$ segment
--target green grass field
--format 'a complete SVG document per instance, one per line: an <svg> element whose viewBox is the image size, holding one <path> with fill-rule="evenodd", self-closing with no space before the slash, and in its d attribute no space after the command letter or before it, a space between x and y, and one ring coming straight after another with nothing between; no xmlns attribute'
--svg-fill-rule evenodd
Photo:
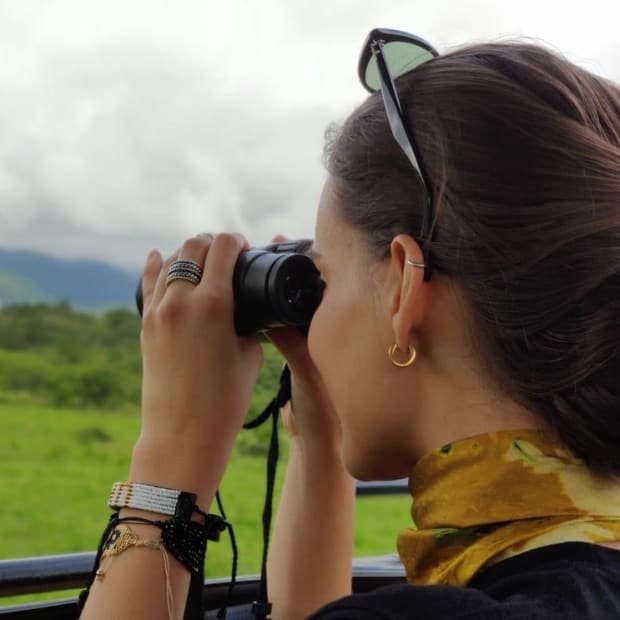
<svg viewBox="0 0 620 620"><path fill-rule="evenodd" d="M126 479L131 448L139 430L139 419L137 413L84 412L15 404L0 404L0 559L76 552L94 550L109 514L106 502L112 482ZM264 494L265 460L257 457L237 456L232 459L221 488L225 510L235 529L239 548L239 574L255 574L259 573L262 538L260 521ZM395 552L395 540L399 530L411 523L408 516L410 500L407 496L358 499L355 545L356 557ZM230 575L231 549L226 535L220 542L209 546L206 573L209 577ZM278 479L280 484L285 463L281 460ZM3 599L0 604L8 604L10 599ZM24 598L10 598L12 603Z"/></svg>

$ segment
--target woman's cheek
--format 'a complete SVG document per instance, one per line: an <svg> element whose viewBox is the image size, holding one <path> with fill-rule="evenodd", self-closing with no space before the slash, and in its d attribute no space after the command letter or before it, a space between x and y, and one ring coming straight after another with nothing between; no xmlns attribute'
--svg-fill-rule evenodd
<svg viewBox="0 0 620 620"><path fill-rule="evenodd" d="M309 355L316 367L321 371L321 364L322 354L326 337L325 328L326 330L325 319L328 317L326 296L325 295L314 314L309 327L307 342Z"/></svg>
<svg viewBox="0 0 620 620"><path fill-rule="evenodd" d="M311 359L315 366L318 366L318 361L317 357L318 349L317 337L320 330L320 305L315 312L310 323L307 336L307 342L308 352Z"/></svg>

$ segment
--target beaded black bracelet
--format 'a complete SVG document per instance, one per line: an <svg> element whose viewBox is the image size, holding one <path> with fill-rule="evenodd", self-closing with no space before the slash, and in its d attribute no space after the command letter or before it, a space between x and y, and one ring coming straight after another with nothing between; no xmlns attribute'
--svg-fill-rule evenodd
<svg viewBox="0 0 620 620"><path fill-rule="evenodd" d="M114 536L117 526L124 523L142 524L153 525L161 530L160 541L165 549L191 572L192 577L188 602L192 600L191 606L198 612L200 595L196 589L202 587L207 540L218 541L221 533L227 526L226 520L217 515L196 511L205 519L203 523L175 515L167 520L156 520L136 516L120 517L118 512L113 513L103 534L98 548L94 566L86 589L79 594L79 610L83 608L91 586L97 575L97 571L104 551ZM186 614L186 617L193 617L195 614Z"/></svg>
<svg viewBox="0 0 620 620"><path fill-rule="evenodd" d="M191 520L186 520L173 517L164 521L156 521L152 523L161 529L161 541L166 550L192 573L201 574L203 569L207 540L218 541L221 532L226 528L226 524L221 517L211 514L206 514L204 524Z"/></svg>
<svg viewBox="0 0 620 620"><path fill-rule="evenodd" d="M116 512L112 517L108 526L108 530L113 530L103 543L103 549L117 525L124 523L145 524L152 525L161 529L161 536L160 540L166 550L192 573L200 574L203 569L207 540L218 541L221 533L226 529L226 523L222 517L212 514L204 514L205 523L201 523L191 520L175 517L165 520L155 520L139 517L120 517Z"/></svg>

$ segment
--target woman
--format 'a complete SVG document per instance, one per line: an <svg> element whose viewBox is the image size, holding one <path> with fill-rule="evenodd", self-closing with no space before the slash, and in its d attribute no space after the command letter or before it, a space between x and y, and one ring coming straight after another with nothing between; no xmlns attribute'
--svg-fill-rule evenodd
<svg viewBox="0 0 620 620"><path fill-rule="evenodd" d="M384 71L378 88L329 139L326 158L329 175L318 210L313 258L327 286L306 339L293 330L272 331L270 337L286 357L292 372L292 405L284 413L291 440L290 458L269 557L269 582L274 618L301 618L316 611L316 618L620 618L620 437L620 331L620 93L616 87L539 47L517 43L473 46L430 60L397 78L394 92ZM193 522L201 525L212 501L244 417L262 357L256 339L236 337L233 326L231 279L236 257L249 246L238 234L193 237L165 264L157 252L150 254L142 277L145 303L142 340L144 367L142 433L135 446L129 480L145 484L143 503L117 499L126 547L109 541L83 615L87 618L181 617L191 577L182 563L169 559L164 577L160 555L187 558L174 552L151 521L174 512L157 506L153 488L188 490ZM398 547L410 584L349 598L354 493L352 476L363 479L410 477L415 525L398 535ZM379 63L391 36L374 32L363 54ZM434 52L426 43L404 37L403 41Z"/></svg>

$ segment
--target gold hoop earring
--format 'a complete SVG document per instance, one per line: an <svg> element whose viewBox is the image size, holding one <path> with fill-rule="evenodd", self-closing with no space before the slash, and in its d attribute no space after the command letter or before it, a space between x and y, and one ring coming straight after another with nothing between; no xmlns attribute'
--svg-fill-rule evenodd
<svg viewBox="0 0 620 620"><path fill-rule="evenodd" d="M394 354L398 350L398 346L395 342L393 345L388 348L388 356L390 360L393 365L401 368L411 366L415 360L417 355L417 351L413 345L409 345L409 358L403 362L399 361L394 358Z"/></svg>

